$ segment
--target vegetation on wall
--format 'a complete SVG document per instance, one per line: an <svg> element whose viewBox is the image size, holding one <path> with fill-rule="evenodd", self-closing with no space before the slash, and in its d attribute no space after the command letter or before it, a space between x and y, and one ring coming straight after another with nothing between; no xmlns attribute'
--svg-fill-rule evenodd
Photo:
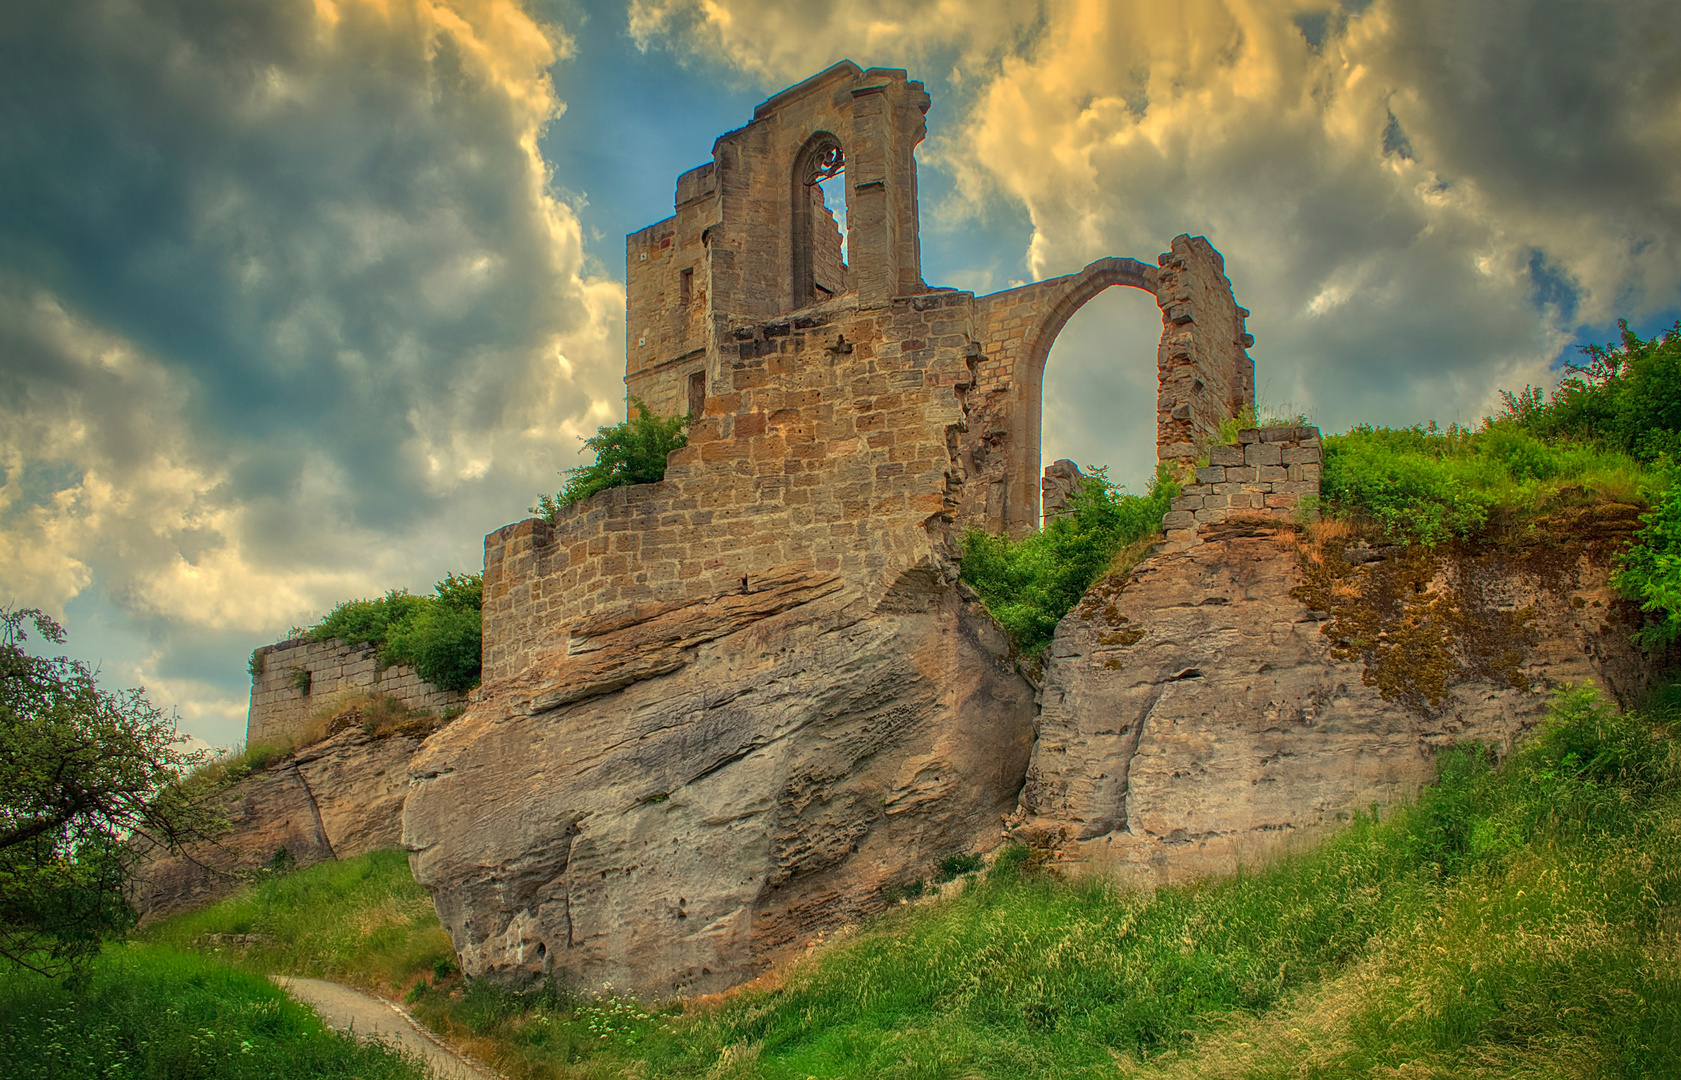
<svg viewBox="0 0 1681 1080"><path fill-rule="evenodd" d="M353 644L376 647L383 665L407 664L413 667L422 679L442 689L463 692L477 685L480 676L482 574L450 574L436 584L433 596L413 596L405 590L393 590L381 598L344 601L306 633L309 640L320 642L336 639Z"/></svg>
<svg viewBox="0 0 1681 1080"><path fill-rule="evenodd" d="M965 535L961 574L1024 654L1036 654L1049 643L1059 620L1078 603L1082 595L1127 549L1156 534L1171 501L1181 490L1164 469L1159 471L1144 496L1130 495L1108 480L1105 468L1096 468L1070 498L1067 511L1048 520L1043 528L1018 541L973 529Z"/></svg>
<svg viewBox="0 0 1681 1080"><path fill-rule="evenodd" d="M661 417L654 414L641 399L633 396L629 401L635 415L616 425L599 428L596 435L586 440L583 446L597 455L593 463L566 471L566 483L557 495L541 495L531 512L553 524L561 510L611 487L656 482L664 478L668 454L687 445L685 429L691 418L687 416Z"/></svg>

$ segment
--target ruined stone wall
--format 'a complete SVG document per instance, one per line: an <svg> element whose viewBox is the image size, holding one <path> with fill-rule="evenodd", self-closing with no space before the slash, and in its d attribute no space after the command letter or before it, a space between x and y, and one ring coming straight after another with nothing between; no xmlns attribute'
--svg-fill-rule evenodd
<svg viewBox="0 0 1681 1080"><path fill-rule="evenodd" d="M318 642L292 638L257 650L261 669L253 676L246 738L247 746L286 739L303 732L312 713L340 698L359 693L375 693L392 697L410 709L440 711L464 706L466 695L439 689L421 679L410 665L395 665L381 669L375 649L336 641Z"/></svg>
<svg viewBox="0 0 1681 1080"><path fill-rule="evenodd" d="M1248 312L1236 305L1221 257L1204 238L1180 235L1153 267L1133 259L1109 258L1092 263L1081 272L976 299L977 336L985 355L978 367L974 410L978 425L965 444L971 455L971 495L964 508L964 522L1017 536L1038 527L1044 367L1059 332L1084 304L1106 288L1124 285L1153 293L1163 313L1163 331L1158 346L1157 454L1160 461L1187 468L1218 435L1221 422L1241 415L1254 404L1253 365L1245 349L1254 342L1243 327Z"/></svg>
<svg viewBox="0 0 1681 1080"><path fill-rule="evenodd" d="M1233 517L1290 519L1296 515L1303 498L1319 494L1322 456L1319 428L1290 426L1239 430L1236 445L1216 443L1208 447L1208 466L1196 468L1193 483L1185 485L1163 520L1167 543L1174 549L1196 543L1201 526L1222 523Z"/></svg>
<svg viewBox="0 0 1681 1080"><path fill-rule="evenodd" d="M565 653L580 621L611 612L753 590L755 581L792 566L839 576L879 601L905 571L921 565L953 577L948 527L962 468L953 458L972 357L966 352L969 293L940 293L868 307L845 301L798 319L738 328L723 347L727 393L712 394L684 449L672 455L662 483L607 490L564 512L553 526L535 519L504 527L486 538L483 694L491 695L547 653Z"/></svg>
<svg viewBox="0 0 1681 1080"><path fill-rule="evenodd" d="M708 394L731 392L721 356L713 345L740 323L771 319L829 299L839 289L873 302L922 293L914 148L924 139L928 95L900 69L864 69L846 60L762 103L748 125L718 138L711 162L678 178L675 215L627 238L627 387L664 415L688 411L688 377L705 371ZM844 151L848 265L841 264L839 231L802 172L813 147L832 144ZM806 296L796 284L796 265L806 277ZM683 271L691 271L685 301ZM796 227L803 209L809 225Z"/></svg>
<svg viewBox="0 0 1681 1080"><path fill-rule="evenodd" d="M693 377L704 379L704 405L659 483L606 490L546 521L519 521L485 538L483 680L467 713L428 741L412 764L403 839L469 974L561 972L581 986L613 985L655 995L723 990L797 950L813 933L882 909L884 886L925 878L943 856L992 848L1025 776L1034 727L1033 695L996 623L957 582L958 537L970 524L1019 533L1038 524L1040 381L1055 333L1096 292L1117 283L1156 292L1163 307L1161 431L1209 433L1253 395L1240 313L1207 241L1180 236L1155 267L1129 259L1102 259L1079 274L986 297L925 286L920 276L915 159L929 97L903 72L842 63L764 102L748 125L716 140L712 162L679 178L675 215L627 238L627 388L662 414L688 412ZM836 164L844 155L848 234L843 294L819 287L840 276L839 235L810 181Z"/></svg>
<svg viewBox="0 0 1681 1080"><path fill-rule="evenodd" d="M626 326L627 390L660 415L679 415L688 412L688 380L692 374L705 370L707 349L712 337L712 288L706 230L719 219L715 166L708 164L684 173L677 181L675 215L627 236L626 246L627 318Z"/></svg>

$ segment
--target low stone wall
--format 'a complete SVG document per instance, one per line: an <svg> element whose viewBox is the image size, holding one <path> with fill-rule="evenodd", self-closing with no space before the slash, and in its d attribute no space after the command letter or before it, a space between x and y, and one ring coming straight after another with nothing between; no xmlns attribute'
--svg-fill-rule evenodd
<svg viewBox="0 0 1681 1080"><path fill-rule="evenodd" d="M375 648L338 641L315 642L304 639L291 639L258 649L261 667L253 677L246 740L249 745L295 736L303 730L311 714L335 698L357 693L378 693L395 699L410 709L440 711L466 704L466 695L440 689L422 680L411 666L397 665L381 668Z"/></svg>
<svg viewBox="0 0 1681 1080"><path fill-rule="evenodd" d="M1289 519L1296 515L1303 496L1318 496L1322 464L1320 431L1316 426L1241 429L1236 445L1218 444L1209 448L1209 465L1196 469L1195 482L1186 486L1163 519L1168 550L1182 550L1199 542L1199 526L1222 523L1235 516Z"/></svg>

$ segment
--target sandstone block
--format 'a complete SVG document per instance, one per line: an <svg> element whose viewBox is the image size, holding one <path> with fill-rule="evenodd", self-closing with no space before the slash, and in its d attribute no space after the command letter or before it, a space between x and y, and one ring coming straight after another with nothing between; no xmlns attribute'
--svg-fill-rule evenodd
<svg viewBox="0 0 1681 1080"><path fill-rule="evenodd" d="M1230 482L1253 482L1258 479L1256 469L1251 467L1227 469L1225 479Z"/></svg>
<svg viewBox="0 0 1681 1080"><path fill-rule="evenodd" d="M1196 520L1190 512L1182 511L1171 511L1163 516L1163 530L1194 528Z"/></svg>
<svg viewBox="0 0 1681 1080"><path fill-rule="evenodd" d="M1196 469L1196 479L1199 484L1218 484L1227 480L1227 470L1222 466L1213 465Z"/></svg>
<svg viewBox="0 0 1681 1080"><path fill-rule="evenodd" d="M1320 450L1316 447L1287 446L1283 448L1281 452L1282 462L1287 465L1297 465L1310 462L1317 463L1321 460Z"/></svg>
<svg viewBox="0 0 1681 1080"><path fill-rule="evenodd" d="M1169 507L1174 511L1195 511L1203 508L1205 504L1205 496L1193 495L1187 496L1183 495L1172 500Z"/></svg>
<svg viewBox="0 0 1681 1080"><path fill-rule="evenodd" d="M1229 508L1230 504L1230 497L1226 495L1208 495L1203 498L1202 503L1203 507L1211 509L1222 509Z"/></svg>
<svg viewBox="0 0 1681 1080"><path fill-rule="evenodd" d="M1249 466L1275 466L1279 464L1281 459L1281 453L1279 445L1268 443L1253 443L1244 447L1245 464Z"/></svg>
<svg viewBox="0 0 1681 1080"><path fill-rule="evenodd" d="M1276 465L1264 465L1257 468L1257 479L1261 482L1269 482L1284 481L1289 479L1288 471L1285 467Z"/></svg>
<svg viewBox="0 0 1681 1080"><path fill-rule="evenodd" d="M1229 511L1225 509L1205 509L1195 512L1194 517L1197 522L1203 524L1221 523L1228 519Z"/></svg>
<svg viewBox="0 0 1681 1080"><path fill-rule="evenodd" d="M1245 464L1244 449L1241 445L1233 445L1217 444L1209 447L1209 459L1211 465L1229 466L1241 466Z"/></svg>

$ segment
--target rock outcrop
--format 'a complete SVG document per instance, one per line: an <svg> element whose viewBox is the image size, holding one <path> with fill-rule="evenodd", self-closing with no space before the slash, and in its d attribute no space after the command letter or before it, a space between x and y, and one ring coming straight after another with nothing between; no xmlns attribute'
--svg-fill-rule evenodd
<svg viewBox="0 0 1681 1080"><path fill-rule="evenodd" d="M403 805L408 785L408 764L422 741L417 735L372 736L354 727L297 752L294 756L230 785L220 796L231 828L224 834L174 855L155 852L143 859L130 898L146 922L205 905L244 887L262 870L280 865L300 867L399 846Z"/></svg>
<svg viewBox="0 0 1681 1080"><path fill-rule="evenodd" d="M1434 749L1462 739L1505 745L1541 717L1553 687L1591 680L1623 699L1641 691L1649 674L1607 585L1609 551L1634 526L1635 507L1610 506L1567 513L1512 544L1441 550L1351 545L1330 526L1322 543L1297 528L1266 523L1205 525L1199 547L1146 560L1127 575L1103 579L1060 625L1045 664L1039 734L1023 795L1023 835L1040 843L1064 842L1064 856L1092 862L1137 885L1165 883L1232 869L1370 809L1410 798L1434 776Z"/></svg>
<svg viewBox="0 0 1681 1080"><path fill-rule="evenodd" d="M430 887L468 974L561 972L581 986L606 985L659 996L714 991L738 984L827 928L884 907L883 887L925 877L941 856L996 846L1003 815L1013 810L1032 744L1032 689L1014 670L1007 642L989 616L945 585L900 590L872 611L831 574L807 573L767 578L746 592L691 603L660 605L575 630L579 648L480 700L415 758L404 836L418 880Z"/></svg>

